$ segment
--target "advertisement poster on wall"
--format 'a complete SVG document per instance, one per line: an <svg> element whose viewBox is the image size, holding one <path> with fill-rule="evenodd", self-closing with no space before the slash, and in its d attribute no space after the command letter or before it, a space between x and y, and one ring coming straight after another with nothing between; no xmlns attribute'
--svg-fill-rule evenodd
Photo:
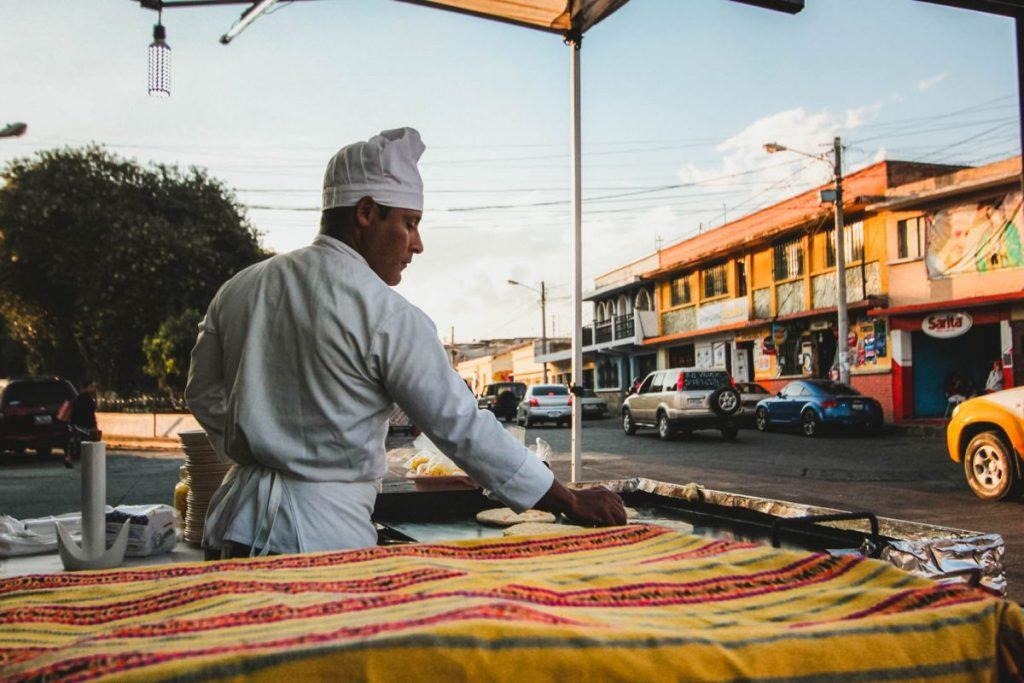
<svg viewBox="0 0 1024 683"><path fill-rule="evenodd" d="M717 342L713 344L713 367L718 368L726 368L727 364L726 362L727 344L726 342Z"/></svg>
<svg viewBox="0 0 1024 683"><path fill-rule="evenodd" d="M709 369L713 367L713 353L711 344L702 344L696 346L696 367L700 369Z"/></svg>
<svg viewBox="0 0 1024 683"><path fill-rule="evenodd" d="M771 357L775 352L773 346L769 347L770 336L754 343L754 357L755 371L764 373L771 371Z"/></svg>
<svg viewBox="0 0 1024 683"><path fill-rule="evenodd" d="M958 274L986 272L994 270L1024 266L1024 245L1021 232L1021 216L1022 196L1019 191L971 206L960 206L938 211L931 220L927 233L926 264L929 279L943 278Z"/></svg>

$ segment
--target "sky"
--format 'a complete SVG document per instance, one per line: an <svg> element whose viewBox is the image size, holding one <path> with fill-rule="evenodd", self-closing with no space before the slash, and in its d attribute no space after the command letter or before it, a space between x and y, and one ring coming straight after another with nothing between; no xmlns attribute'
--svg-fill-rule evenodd
<svg viewBox="0 0 1024 683"><path fill-rule="evenodd" d="M569 201L569 51L558 36L388 0L320 0L279 5L225 47L217 41L241 13L241 6L176 9L162 15L172 53L171 98L148 98L146 52L157 15L128 0L6 2L0 5L0 123L24 121L30 126L24 138L0 140L0 164L42 149L95 142L136 160L203 167L233 188L267 247L280 253L308 244L318 231L318 204L324 165L339 147L391 127L413 126L428 146L420 165L425 184L424 251L405 272L398 291L429 314L446 340L454 327L456 341L541 334L537 293L506 281L548 285L548 334L569 334L572 251ZM583 261L585 292L599 274L828 180L828 165L791 154L766 155L761 145L772 140L810 153L822 153L841 135L848 172L885 158L978 165L1020 153L1013 28L1011 20L909 0L806 0L806 9L795 17L725 0L633 0L586 35L581 53L584 222Z"/></svg>

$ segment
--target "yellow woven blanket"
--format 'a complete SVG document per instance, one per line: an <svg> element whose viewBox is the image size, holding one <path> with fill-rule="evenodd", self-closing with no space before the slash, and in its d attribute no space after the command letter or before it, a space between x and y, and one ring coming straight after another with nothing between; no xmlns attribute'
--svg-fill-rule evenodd
<svg viewBox="0 0 1024 683"><path fill-rule="evenodd" d="M32 576L0 580L0 680L67 680L260 679L282 681L321 679L398 681L425 680L741 680L781 678L803 680L990 680L1019 677L1024 653L1020 607L975 590L940 586L872 560L776 550L764 546L680 535L657 527L635 525L568 535L370 548L364 550L87 573Z"/></svg>

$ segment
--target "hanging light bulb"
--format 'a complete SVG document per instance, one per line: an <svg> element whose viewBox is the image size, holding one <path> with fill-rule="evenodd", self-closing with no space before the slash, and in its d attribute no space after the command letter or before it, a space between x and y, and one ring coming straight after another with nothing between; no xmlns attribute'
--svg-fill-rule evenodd
<svg viewBox="0 0 1024 683"><path fill-rule="evenodd" d="M153 31L153 40L148 49L149 74L148 83L148 92L151 97L169 97L170 93L169 85L170 79L170 48L165 41L166 35L165 29L162 25L162 12Z"/></svg>

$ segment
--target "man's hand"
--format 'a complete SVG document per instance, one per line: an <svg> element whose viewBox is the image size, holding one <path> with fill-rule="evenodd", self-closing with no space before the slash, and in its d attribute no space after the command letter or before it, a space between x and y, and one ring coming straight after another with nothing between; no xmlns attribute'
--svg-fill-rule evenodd
<svg viewBox="0 0 1024 683"><path fill-rule="evenodd" d="M548 491L535 506L536 509L563 514L580 524L599 526L626 525L626 515L622 499L613 492L601 487L597 488L572 491L556 480Z"/></svg>

